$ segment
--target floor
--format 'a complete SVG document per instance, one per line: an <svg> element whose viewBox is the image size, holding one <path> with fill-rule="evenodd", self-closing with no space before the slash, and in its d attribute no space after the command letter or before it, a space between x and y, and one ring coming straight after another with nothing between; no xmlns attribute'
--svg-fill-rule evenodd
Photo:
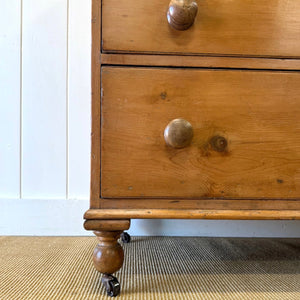
<svg viewBox="0 0 300 300"><path fill-rule="evenodd" d="M116 275L121 283L122 293L116 299L173 299L242 299L261 300L266 299L279 300L300 299L300 239L258 239L236 238L160 237L133 237L131 244L124 244L125 256L125 262L123 267ZM96 243L96 238L90 237L0 237L0 300L14 299L109 299L100 281L101 276L94 268L92 264L92 253Z"/></svg>

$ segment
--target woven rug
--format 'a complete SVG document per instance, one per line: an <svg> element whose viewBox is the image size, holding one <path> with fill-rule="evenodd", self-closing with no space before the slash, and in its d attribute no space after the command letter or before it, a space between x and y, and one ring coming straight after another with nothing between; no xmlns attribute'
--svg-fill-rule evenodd
<svg viewBox="0 0 300 300"><path fill-rule="evenodd" d="M125 261L124 266L116 275L121 283L122 290L117 299L173 299L257 299L300 300L300 239L257 239L223 238L135 237L130 244L125 244ZM23 299L108 299L100 281L101 276L94 268L92 264L92 254L97 238L89 237L0 237L0 299L18 300Z"/></svg>

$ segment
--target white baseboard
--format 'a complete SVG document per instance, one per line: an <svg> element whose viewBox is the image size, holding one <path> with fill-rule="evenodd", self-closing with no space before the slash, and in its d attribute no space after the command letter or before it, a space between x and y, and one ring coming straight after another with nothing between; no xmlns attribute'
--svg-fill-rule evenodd
<svg viewBox="0 0 300 300"><path fill-rule="evenodd" d="M83 214L88 208L89 204L88 200L77 200L55 199L0 199L0 235L25 235L58 236L81 235L92 235L92 233L85 231L83 227Z"/></svg>
<svg viewBox="0 0 300 300"><path fill-rule="evenodd" d="M93 232L88 232L83 229L83 215L89 206L88 200L44 199L0 199L0 235L49 236L72 236L93 235ZM139 235L160 236L164 235L175 236L200 236L255 237L300 237L300 221L233 221L221 220L217 221L213 220L132 220L131 227L129 231L130 235Z"/></svg>

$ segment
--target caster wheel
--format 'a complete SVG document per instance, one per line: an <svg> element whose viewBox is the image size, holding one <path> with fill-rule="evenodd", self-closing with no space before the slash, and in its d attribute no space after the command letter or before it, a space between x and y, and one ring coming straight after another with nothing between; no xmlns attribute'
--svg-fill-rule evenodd
<svg viewBox="0 0 300 300"><path fill-rule="evenodd" d="M123 243L130 243L131 239L131 237L128 233L124 232L121 234L121 239Z"/></svg>
<svg viewBox="0 0 300 300"><path fill-rule="evenodd" d="M102 282L104 285L106 289L107 293L108 296L113 297L114 297L120 294L120 285L116 277L115 277L111 275L103 275Z"/></svg>

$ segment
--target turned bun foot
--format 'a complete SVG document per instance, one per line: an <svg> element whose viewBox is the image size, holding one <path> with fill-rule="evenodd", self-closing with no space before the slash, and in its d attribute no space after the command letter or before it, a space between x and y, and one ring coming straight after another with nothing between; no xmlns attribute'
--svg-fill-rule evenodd
<svg viewBox="0 0 300 300"><path fill-rule="evenodd" d="M93 257L93 262L96 270L103 274L102 281L108 295L112 297L117 296L120 292L120 284L117 278L112 275L122 267L124 259L124 253L122 248L118 241L121 236L122 232L129 229L130 225L130 220L126 219L127 220L102 220L92 219L90 220L86 220L84 224L85 229L89 230L93 230L98 239L98 243L94 250ZM127 237L125 233L126 238L125 238L128 242L128 236L130 241L130 237L127 233Z"/></svg>
<svg viewBox="0 0 300 300"><path fill-rule="evenodd" d="M99 242L94 251L93 258L94 265L96 269L100 272L104 274L111 274L119 270L122 266L124 258L124 253L122 248L118 241L122 232L123 231L113 231L109 232L101 231L103 232L97 231L93 233L95 233L98 238Z"/></svg>
<svg viewBox="0 0 300 300"><path fill-rule="evenodd" d="M119 270L122 266L124 259L124 253L122 248L118 241L121 235L122 231L96 231L94 232L98 239L99 242L94 251L93 255L93 259L94 265L97 270L103 274L102 281L106 289L107 294L112 297L117 296L120 292L120 286L119 282L116 277L112 276L111 274Z"/></svg>

